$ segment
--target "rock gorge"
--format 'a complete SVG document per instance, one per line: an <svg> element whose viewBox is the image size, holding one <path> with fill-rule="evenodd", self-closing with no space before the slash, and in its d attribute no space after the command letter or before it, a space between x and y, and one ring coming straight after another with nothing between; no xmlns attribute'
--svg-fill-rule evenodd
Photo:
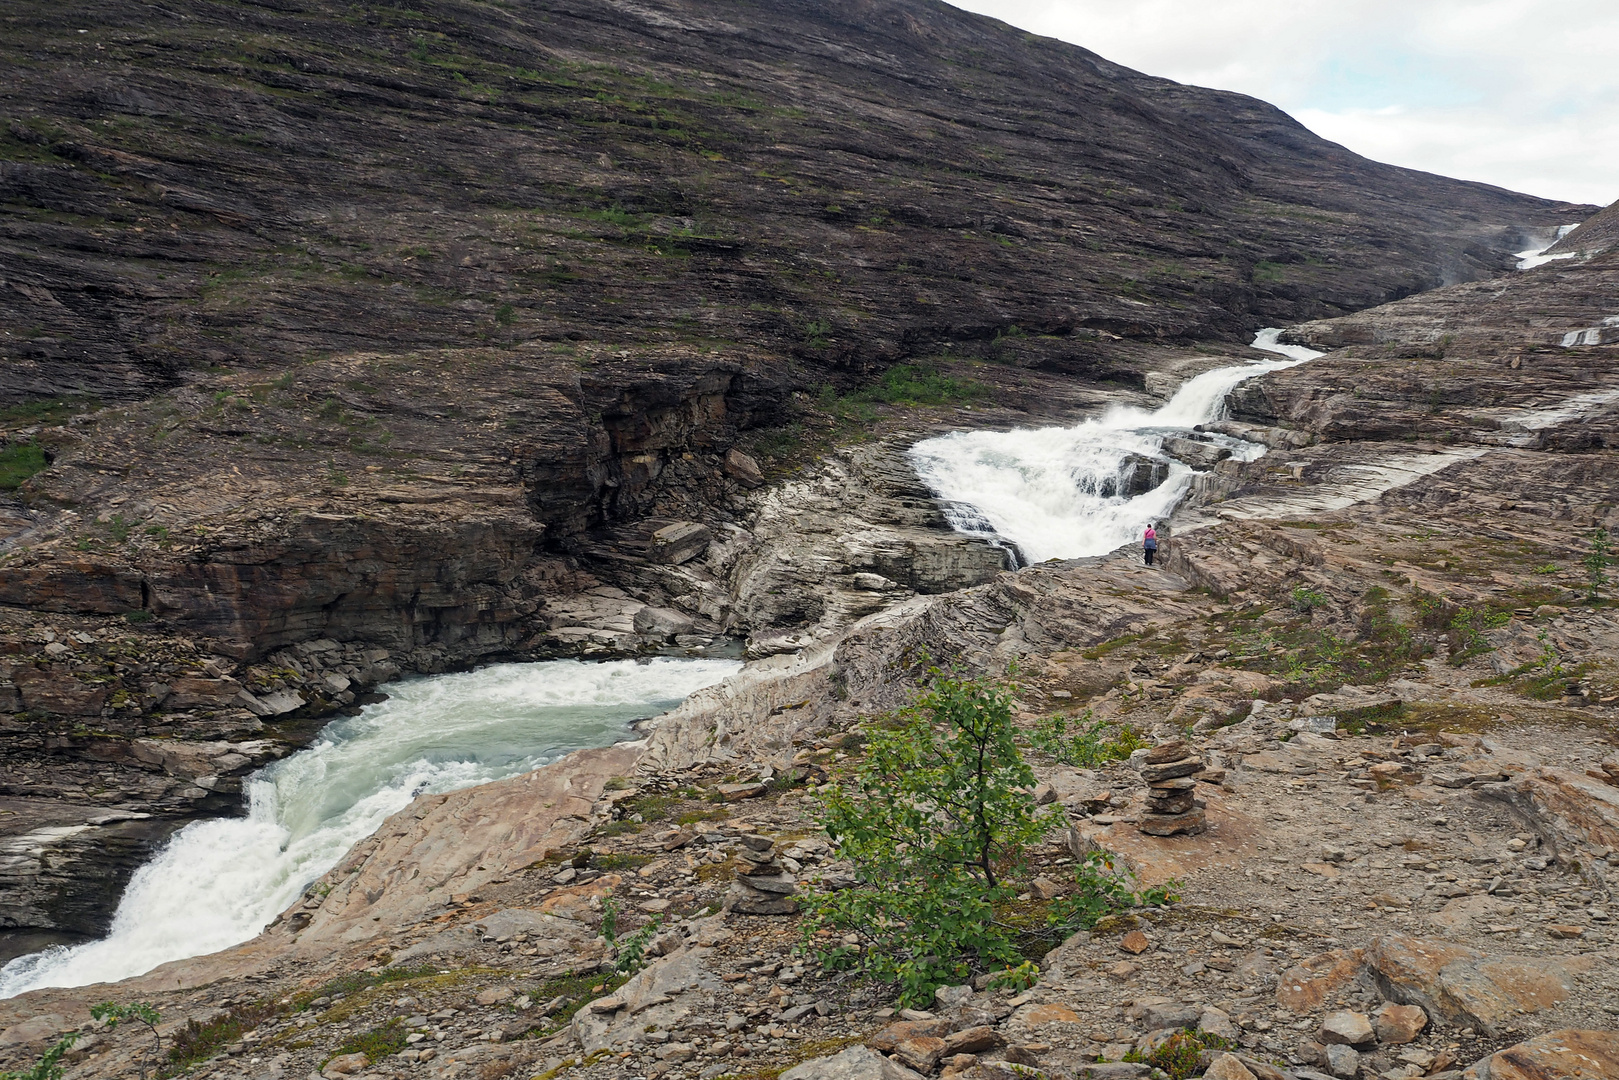
<svg viewBox="0 0 1619 1080"><path fill-rule="evenodd" d="M0 498L0 915L8 955L103 934L128 874L186 820L238 810L242 780L396 678L506 659L705 651L737 638L751 664L627 742L494 784L419 799L354 849L255 940L111 987L42 990L0 1003L1 1065L20 1064L111 994L209 1025L254 1002L198 1077L341 1075L350 1027L409 1029L423 1038L352 1065L355 1076L473 1076L727 1076L828 1058L803 1075L1146 1076L1124 1053L1186 1023L1232 1036L1207 1076L1409 1075L1531 1076L1548 1053L1613 1063L1610 900L1618 849L1612 605L1585 602L1586 536L1614 517L1619 278L1612 215L1377 164L1326 143L1261 101L1171 83L934 3L342 4L11 5L0 153L1 448L38 447L46 465ZM792 916L766 914L773 881L840 868L798 789L849 752L851 724L906 700L924 652L989 673L1020 665L1020 723L1054 711L1127 723L1159 742L1187 736L1210 764L1193 785L1210 829L1190 839L1144 836L1139 770L1037 767L1072 828L1038 856L1047 883L1093 846L1118 853L1142 881L1185 880L1186 905L1142 916L1143 950L1103 931L1061 944L1027 994L958 987L901 1031L880 989L826 979L791 954ZM925 433L1070 422L1113 403L1155 404L1200 370L1258 356L1246 343L1265 324L1328 355L1242 384L1217 429L1270 447L1257 461L1203 461L1154 571L1128 553L1009 570L1006 551L954 533L903 451ZM688 917L652 940L653 965L607 997L557 980L602 961L601 908L609 889L645 916ZM140 1050L128 1031L97 1031L72 1059L70 1077L133 1075ZM874 392L897 375L943 379L960 392L928 403ZM1517 272L1511 255L1578 221L1544 266ZM390 989L381 972L443 971Z"/></svg>

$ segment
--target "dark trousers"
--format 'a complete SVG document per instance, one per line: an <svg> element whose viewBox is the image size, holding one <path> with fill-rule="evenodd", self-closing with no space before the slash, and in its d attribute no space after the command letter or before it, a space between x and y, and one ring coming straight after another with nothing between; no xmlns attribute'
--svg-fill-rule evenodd
<svg viewBox="0 0 1619 1080"><path fill-rule="evenodd" d="M1145 548L1144 551L1146 565L1153 565L1156 552L1156 548Z"/></svg>

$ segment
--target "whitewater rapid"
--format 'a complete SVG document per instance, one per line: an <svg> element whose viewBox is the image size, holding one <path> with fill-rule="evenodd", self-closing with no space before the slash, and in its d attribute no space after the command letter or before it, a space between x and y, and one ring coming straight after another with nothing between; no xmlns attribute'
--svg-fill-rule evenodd
<svg viewBox="0 0 1619 1080"><path fill-rule="evenodd" d="M1550 241L1541 247L1528 249L1515 253L1518 271L1529 270L1550 262L1573 258L1575 253L1566 253L1550 255L1544 253L1579 226L1575 223L1558 227Z"/></svg>
<svg viewBox="0 0 1619 1080"><path fill-rule="evenodd" d="M1293 366L1324 355L1313 349L1279 343L1280 328L1268 328L1255 335L1254 347L1278 354L1280 359L1244 363L1207 371L1185 382L1167 403L1155 410L1115 404L1101 415L1071 427L1021 428L1008 431L961 431L921 441L908 451L918 475L943 502L946 519L960 533L1014 546L1025 563L1100 555L1137 540L1147 523L1164 521L1187 493L1194 471L1163 453L1164 440L1226 417L1226 396L1240 383L1264 373ZM1164 465L1168 476L1151 490L1133 497L1124 494L1129 470L1142 458ZM1266 452L1263 446L1223 435L1205 434L1200 437L1228 448L1238 460L1252 460Z"/></svg>
<svg viewBox="0 0 1619 1080"><path fill-rule="evenodd" d="M180 831L128 884L107 938L75 947L58 947L15 959L0 970L0 999L45 986L77 986L132 977L170 961L217 951L252 938L352 847L420 794L450 791L527 772L581 748L607 745L631 735L631 723L671 709L685 697L738 671L741 663L729 660L659 658L601 663L570 661L497 665L469 673L416 679L388 685L389 699L327 726L312 745L255 773L245 786L250 806L246 817L195 822Z"/></svg>

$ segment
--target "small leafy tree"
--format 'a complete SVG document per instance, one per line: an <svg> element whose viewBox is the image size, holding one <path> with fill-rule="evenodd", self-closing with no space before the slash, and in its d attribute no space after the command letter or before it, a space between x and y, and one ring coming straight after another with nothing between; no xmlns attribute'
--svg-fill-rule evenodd
<svg viewBox="0 0 1619 1080"><path fill-rule="evenodd" d="M1593 603L1599 599L1600 590L1608 584L1607 568L1610 564L1610 537L1605 527L1597 526L1590 535L1590 550L1582 561L1587 570L1589 586L1587 600Z"/></svg>
<svg viewBox="0 0 1619 1080"><path fill-rule="evenodd" d="M962 678L934 669L930 686L907 709L863 726L868 752L847 783L822 788L823 823L839 854L853 864L860 887L830 892L808 891L799 898L806 911L806 942L814 943L819 930L853 932L866 947L863 953L847 945L815 949L826 966L860 966L874 976L899 983L904 1004L924 1004L939 986L962 982L975 966L1001 969L1021 963L1010 928L997 924L994 906L1015 894L1007 879L1017 872L1024 850L1050 832L1056 815L1038 809L1030 793L1035 778L1018 750L1012 718L1012 686Z"/></svg>
<svg viewBox="0 0 1619 1080"><path fill-rule="evenodd" d="M137 1066L143 1080L147 1074L147 1064L161 1054L162 1042L157 1030L160 1015L156 1009L146 1003L123 1005L107 1002L91 1007L91 1014L110 1030L121 1022L132 1021L145 1025L153 1036L154 1044L153 1050L143 1057ZM79 1033L72 1032L62 1036L30 1069L0 1073L0 1080L58 1080L64 1074L60 1061L78 1041Z"/></svg>
<svg viewBox="0 0 1619 1080"><path fill-rule="evenodd" d="M147 1063L161 1060L162 1048L162 1039L157 1029L160 1018L159 1010L146 1003L121 1004L110 1002L105 1002L91 1007L92 1016L103 1023L110 1030L125 1022L143 1024L154 1040L153 1049L139 1061L138 1068L142 1080L147 1076Z"/></svg>

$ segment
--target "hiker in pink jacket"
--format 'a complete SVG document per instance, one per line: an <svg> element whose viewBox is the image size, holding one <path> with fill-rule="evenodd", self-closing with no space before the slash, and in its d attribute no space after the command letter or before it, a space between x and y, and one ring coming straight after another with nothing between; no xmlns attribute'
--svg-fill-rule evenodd
<svg viewBox="0 0 1619 1080"><path fill-rule="evenodd" d="M1152 566L1158 546L1158 541L1155 528L1149 523L1145 531L1143 545L1146 565Z"/></svg>

